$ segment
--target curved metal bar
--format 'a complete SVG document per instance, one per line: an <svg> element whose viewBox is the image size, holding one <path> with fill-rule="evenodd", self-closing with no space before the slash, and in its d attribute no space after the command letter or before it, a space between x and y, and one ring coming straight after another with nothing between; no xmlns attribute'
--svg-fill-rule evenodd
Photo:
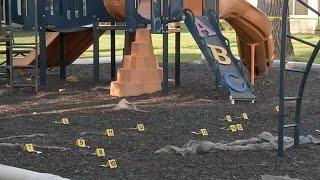
<svg viewBox="0 0 320 180"><path fill-rule="evenodd" d="M311 70L313 64L319 52L320 46L320 39L310 58L308 62L304 73L302 78L298 94L299 99L298 97L297 101L295 115L295 124L296 124L294 137L295 141L294 144L296 148L299 144L299 137L300 133L299 124L300 126L301 113L302 101L304 94L305 90L305 86Z"/></svg>

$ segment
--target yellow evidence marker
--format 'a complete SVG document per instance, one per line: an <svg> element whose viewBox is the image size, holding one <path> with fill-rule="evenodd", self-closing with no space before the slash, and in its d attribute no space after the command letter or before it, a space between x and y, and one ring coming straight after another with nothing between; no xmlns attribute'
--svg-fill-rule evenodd
<svg viewBox="0 0 320 180"><path fill-rule="evenodd" d="M279 113L280 109L279 111L279 106L275 106L274 109L275 112Z"/></svg>
<svg viewBox="0 0 320 180"><path fill-rule="evenodd" d="M205 129L200 129L199 135L200 134L203 136L208 136L208 131Z"/></svg>
<svg viewBox="0 0 320 180"><path fill-rule="evenodd" d="M143 124L138 124L136 127L136 129L139 129L137 130L141 132L145 131L145 128Z"/></svg>
<svg viewBox="0 0 320 180"><path fill-rule="evenodd" d="M105 157L106 156L105 151L103 148L97 148L94 154L93 152L93 155L95 155L99 157Z"/></svg>
<svg viewBox="0 0 320 180"><path fill-rule="evenodd" d="M106 129L104 135L110 137L114 137L115 135L115 133L113 129Z"/></svg>
<svg viewBox="0 0 320 180"><path fill-rule="evenodd" d="M33 144L25 144L23 148L23 151L25 151L29 153L33 153L36 152L34 148Z"/></svg>
<svg viewBox="0 0 320 180"><path fill-rule="evenodd" d="M237 130L240 131L244 131L243 125L241 124L236 124Z"/></svg>
<svg viewBox="0 0 320 180"><path fill-rule="evenodd" d="M237 126L235 125L230 125L229 129L233 132L237 132L238 130Z"/></svg>
<svg viewBox="0 0 320 180"><path fill-rule="evenodd" d="M241 116L241 118L245 120L249 120L249 118L247 114L248 113L243 113Z"/></svg>
<svg viewBox="0 0 320 180"><path fill-rule="evenodd" d="M229 121L227 122L232 122L232 117L230 115L226 115L228 116L225 116L224 120Z"/></svg>
<svg viewBox="0 0 320 180"><path fill-rule="evenodd" d="M100 165L103 167L107 167L111 169L115 169L119 167L118 166L117 163L115 159L110 159L112 160L108 160L105 165Z"/></svg>
<svg viewBox="0 0 320 180"><path fill-rule="evenodd" d="M59 124L66 125L70 125L70 122L68 118L63 118L57 123Z"/></svg>
<svg viewBox="0 0 320 180"><path fill-rule="evenodd" d="M86 146L86 143L84 139L82 138L80 138L76 140L76 145L82 148L90 148L90 146Z"/></svg>
<svg viewBox="0 0 320 180"><path fill-rule="evenodd" d="M112 159L113 160L109 160L108 159L107 164L106 166L112 169L114 169L118 167L116 160Z"/></svg>

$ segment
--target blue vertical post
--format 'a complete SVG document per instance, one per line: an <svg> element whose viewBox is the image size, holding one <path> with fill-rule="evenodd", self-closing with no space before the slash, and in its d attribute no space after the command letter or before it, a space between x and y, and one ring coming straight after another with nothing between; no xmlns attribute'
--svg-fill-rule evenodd
<svg viewBox="0 0 320 180"><path fill-rule="evenodd" d="M115 80L116 78L116 39L115 34L116 36L116 31L112 29L110 32L111 40L111 80ZM113 26L116 24L112 23Z"/></svg>
<svg viewBox="0 0 320 180"><path fill-rule="evenodd" d="M41 0L36 0L36 12L38 20L39 21L35 22L35 27L39 27L39 50L40 48L39 55L39 59L40 77L40 88L42 88L42 89L47 87L47 58L46 39L46 19L45 6L45 2Z"/></svg>
<svg viewBox="0 0 320 180"><path fill-rule="evenodd" d="M97 21L96 20L93 24L93 79L94 83L99 83L100 78L99 75L100 77L99 56L99 22Z"/></svg>
<svg viewBox="0 0 320 180"><path fill-rule="evenodd" d="M168 14L169 16L168 7L168 0L163 0L163 25L162 23L163 29L163 88L162 86L163 92L167 93L169 90L169 82L168 84L169 74L168 70L169 68L168 61L169 57L168 48Z"/></svg>
<svg viewBox="0 0 320 180"><path fill-rule="evenodd" d="M65 52L65 48L64 33L61 33L60 36L60 79L61 79L65 80L66 78L66 67Z"/></svg>
<svg viewBox="0 0 320 180"><path fill-rule="evenodd" d="M180 70L181 72L181 50L180 52L181 48L181 32L176 32L175 35L175 86L178 87L179 87L181 83L180 78L181 80Z"/></svg>
<svg viewBox="0 0 320 180"><path fill-rule="evenodd" d="M287 37L287 30L288 10L288 0L284 0L283 2L282 11L282 28L281 32L282 32L281 37L281 41L280 62L280 77L279 98L279 112L278 133L278 154L279 156L283 156L284 152L283 148L284 146L284 141L283 143L284 135L284 118L285 104L284 100L285 92L285 69L286 57Z"/></svg>
<svg viewBox="0 0 320 180"><path fill-rule="evenodd" d="M6 63L7 69L6 70L7 74L9 74L11 70L7 68L9 67L10 67L11 63L10 62L10 44L7 40L6 43ZM9 5L8 0L6 4L5 2L5 25L7 26L11 26L10 21L11 21L9 17ZM9 32L9 37L11 36ZM7 37L5 38L8 38L8 35L6 35ZM11 41L11 38L8 39ZM2 6L1 6L1 8L4 8ZM1 10L1 14L2 13L2 9Z"/></svg>
<svg viewBox="0 0 320 180"><path fill-rule="evenodd" d="M47 84L47 58L46 41L46 32L45 27L41 26L39 30L39 36L40 44L39 42L40 52L39 58L40 76L40 87L42 88L46 88Z"/></svg>

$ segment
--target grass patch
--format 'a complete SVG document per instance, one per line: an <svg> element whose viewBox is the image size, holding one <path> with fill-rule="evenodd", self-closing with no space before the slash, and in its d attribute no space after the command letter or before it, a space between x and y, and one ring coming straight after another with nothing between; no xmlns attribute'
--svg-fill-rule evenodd
<svg viewBox="0 0 320 180"><path fill-rule="evenodd" d="M191 35L186 29L183 29L181 36L181 56L182 62L191 62L201 59L201 52L198 47ZM293 40L294 51L296 56L296 61L307 62L313 50L313 48ZM110 56L110 35L106 32L100 39L101 56ZM162 58L162 35L153 35L153 39L154 51L160 62ZM231 49L235 56L238 56L238 53L236 41L236 37L234 31L223 31L224 35L230 40L231 45ZM124 46L124 36L123 32L117 32L116 39L116 54L121 57ZM319 41L319 37L317 35L307 34L296 34L295 36L309 41L315 44ZM169 35L169 50L170 62L174 62L174 34ZM33 42L33 37L29 34L22 34L24 35L18 34L15 38L15 42ZM92 57L92 46L81 56L82 57ZM320 63L320 56L319 53L316 59L316 63ZM4 58L4 56L1 57L0 63Z"/></svg>

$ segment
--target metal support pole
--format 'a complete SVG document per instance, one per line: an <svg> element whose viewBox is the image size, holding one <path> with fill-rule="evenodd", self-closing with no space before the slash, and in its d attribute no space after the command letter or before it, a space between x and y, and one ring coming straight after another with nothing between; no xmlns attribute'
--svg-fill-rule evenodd
<svg viewBox="0 0 320 180"><path fill-rule="evenodd" d="M110 34L111 36L111 79L112 81L116 79L116 32L115 30L111 30ZM114 25L114 24L115 23L111 24Z"/></svg>
<svg viewBox="0 0 320 180"><path fill-rule="evenodd" d="M99 22L97 21L96 20L93 24L93 79L94 83L99 83L100 78L99 75L100 77L99 56Z"/></svg>
<svg viewBox="0 0 320 180"><path fill-rule="evenodd" d="M168 71L169 67L168 62L169 57L168 48L168 14L169 16L168 7L168 0L164 0L163 3L163 88L162 86L163 92L167 93L169 90L169 81L168 83L169 76Z"/></svg>
<svg viewBox="0 0 320 180"><path fill-rule="evenodd" d="M181 80L180 82L181 78L181 73L180 75L181 69L181 61L180 63L181 57L181 51L180 53L181 47L181 32L176 32L175 35L175 86L178 87L180 86Z"/></svg>
<svg viewBox="0 0 320 180"><path fill-rule="evenodd" d="M46 32L45 27L41 26L39 31L40 47L39 63L40 71L40 87L42 88L46 88L47 84L47 58L46 41Z"/></svg>
<svg viewBox="0 0 320 180"><path fill-rule="evenodd" d="M290 0L285 0L283 1L282 14L282 28L281 33L282 31L281 38L281 42L280 63L280 77L279 98L279 112L278 133L278 155L283 157L284 152L284 148L283 150L284 144L283 140L284 136L284 118L285 104L284 100L285 92L285 71L286 53L287 41L286 43L287 37L287 30L288 10L288 1Z"/></svg>
<svg viewBox="0 0 320 180"><path fill-rule="evenodd" d="M5 3L5 14L6 12L5 17L5 25L10 28L11 31L11 8L9 8L9 2L11 5L11 2L5 1L8 3ZM10 62L11 60L10 55L10 51L12 51L11 47L9 42L7 40L6 45L6 64L7 68L6 70L7 74L10 74L10 64L11 66ZM9 32L9 38L10 42L12 40L11 37L11 32ZM2 6L1 8L3 8ZM8 36L7 34L6 36ZM9 70L8 68L9 66Z"/></svg>
<svg viewBox="0 0 320 180"><path fill-rule="evenodd" d="M60 79L61 79L65 80L66 78L66 68L65 53L65 48L64 33L61 33L60 36Z"/></svg>
<svg viewBox="0 0 320 180"><path fill-rule="evenodd" d="M295 122L296 126L295 127L294 142L294 146L297 147L299 146L300 142L300 129L301 111L302 101L304 94L306 84L313 64L319 52L320 46L320 41L319 39L317 46L314 50L309 60L305 69L305 72L302 78L298 94L299 99L297 100L295 114Z"/></svg>
<svg viewBox="0 0 320 180"><path fill-rule="evenodd" d="M250 46L251 52L251 56L250 71L250 81L251 85L255 85L255 52L256 46L260 45L258 44L247 44Z"/></svg>
<svg viewBox="0 0 320 180"><path fill-rule="evenodd" d="M126 31L125 34L125 42L124 53L122 54L126 55L130 55L131 53L131 45L133 41L134 43L135 39L135 32L130 32Z"/></svg>

